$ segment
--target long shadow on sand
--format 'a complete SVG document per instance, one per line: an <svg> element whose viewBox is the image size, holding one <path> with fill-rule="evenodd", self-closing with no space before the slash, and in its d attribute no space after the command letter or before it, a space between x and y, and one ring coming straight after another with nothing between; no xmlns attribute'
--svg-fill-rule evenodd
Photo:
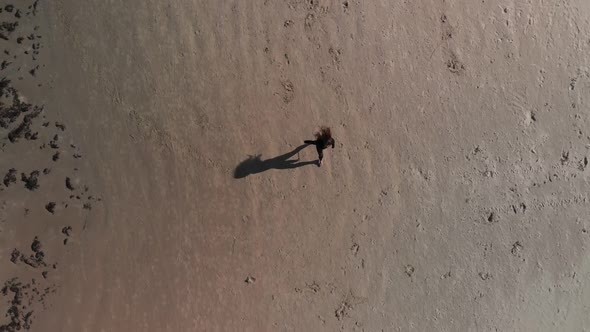
<svg viewBox="0 0 590 332"><path fill-rule="evenodd" d="M309 145L307 143L299 146L292 151L270 159L261 160L261 155L250 156L236 167L234 171L234 179L243 178L249 175L263 172L272 169L291 169L309 165L318 165L317 161L309 161L299 162L299 159L289 160L292 156L299 153L303 149Z"/></svg>

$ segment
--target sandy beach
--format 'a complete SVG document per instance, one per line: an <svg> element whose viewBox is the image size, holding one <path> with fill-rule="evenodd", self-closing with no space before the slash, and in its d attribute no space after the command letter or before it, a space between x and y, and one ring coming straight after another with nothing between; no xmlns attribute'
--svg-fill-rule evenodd
<svg viewBox="0 0 590 332"><path fill-rule="evenodd" d="M590 115L590 2L583 0L472 1L462 0L388 1L332 0L199 0L147 1L1 0L0 13L0 331L585 331L590 329ZM303 144L319 126L330 126L335 141L318 168L316 147Z"/></svg>

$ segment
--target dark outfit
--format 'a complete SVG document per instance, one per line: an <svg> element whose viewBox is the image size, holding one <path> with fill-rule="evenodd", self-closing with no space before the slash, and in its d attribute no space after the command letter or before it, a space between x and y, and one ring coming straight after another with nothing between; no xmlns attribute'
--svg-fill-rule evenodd
<svg viewBox="0 0 590 332"><path fill-rule="evenodd" d="M305 140L304 143L308 144L312 144L316 146L316 148L319 158L320 164L323 158L323 149L329 148L327 147L331 145L333 149L335 146L335 140L332 138L327 139L321 137L317 139L312 141L313 140Z"/></svg>

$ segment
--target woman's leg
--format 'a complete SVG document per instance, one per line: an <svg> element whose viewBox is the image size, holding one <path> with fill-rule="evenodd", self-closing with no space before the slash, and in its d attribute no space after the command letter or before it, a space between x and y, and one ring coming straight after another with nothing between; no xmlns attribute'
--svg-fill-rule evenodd
<svg viewBox="0 0 590 332"><path fill-rule="evenodd" d="M317 140L312 141L310 140L305 140L304 143L308 144L312 144L316 146L316 148L318 155L318 166L320 166L323 158L323 150L321 141L319 139Z"/></svg>

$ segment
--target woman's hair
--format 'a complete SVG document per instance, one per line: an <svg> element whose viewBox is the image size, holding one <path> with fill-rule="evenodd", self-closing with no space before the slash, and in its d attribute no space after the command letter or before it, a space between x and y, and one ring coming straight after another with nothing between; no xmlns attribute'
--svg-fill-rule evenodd
<svg viewBox="0 0 590 332"><path fill-rule="evenodd" d="M319 130L314 133L314 136L318 139L326 141L330 139L331 137L331 132L330 127L322 126Z"/></svg>

